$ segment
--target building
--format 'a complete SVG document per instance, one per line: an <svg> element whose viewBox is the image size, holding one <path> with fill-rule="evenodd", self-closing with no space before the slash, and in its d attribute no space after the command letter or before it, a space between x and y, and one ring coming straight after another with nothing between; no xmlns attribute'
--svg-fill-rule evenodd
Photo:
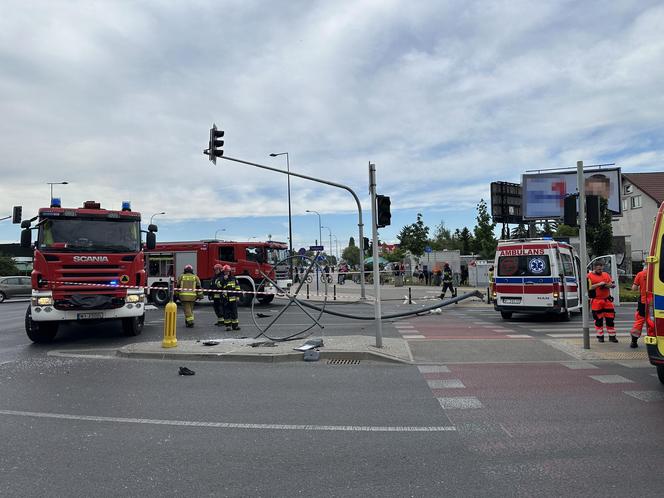
<svg viewBox="0 0 664 498"><path fill-rule="evenodd" d="M622 190L621 194L622 210L622 216L613 220L613 235L629 237L631 244L631 260L635 262L643 261L649 250L653 227L653 222L661 203L664 199L664 172L650 172L646 173L623 173L622 178Z"/></svg>

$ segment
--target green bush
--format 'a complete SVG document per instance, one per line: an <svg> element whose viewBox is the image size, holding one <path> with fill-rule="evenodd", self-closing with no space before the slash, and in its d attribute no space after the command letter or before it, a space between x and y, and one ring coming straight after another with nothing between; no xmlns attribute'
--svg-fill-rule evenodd
<svg viewBox="0 0 664 498"><path fill-rule="evenodd" d="M621 302L634 302L638 301L639 295L639 291L632 291L631 286L621 286L619 293Z"/></svg>

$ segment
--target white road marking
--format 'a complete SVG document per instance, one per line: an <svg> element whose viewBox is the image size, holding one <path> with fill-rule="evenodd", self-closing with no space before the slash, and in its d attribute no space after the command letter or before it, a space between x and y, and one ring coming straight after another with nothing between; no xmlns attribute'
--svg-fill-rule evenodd
<svg viewBox="0 0 664 498"><path fill-rule="evenodd" d="M513 338L532 338L532 336L527 334L507 334L506 337Z"/></svg>
<svg viewBox="0 0 664 498"><path fill-rule="evenodd" d="M405 333L402 337L407 340L410 339L423 339L426 337L423 335L417 334L405 335Z"/></svg>
<svg viewBox="0 0 664 498"><path fill-rule="evenodd" d="M594 375L596 376L591 375L590 378L599 382L604 383L610 384L623 383L632 383L634 382L622 376L618 375Z"/></svg>
<svg viewBox="0 0 664 498"><path fill-rule="evenodd" d="M427 381L430 389L456 389L465 388L465 385L458 379L432 379Z"/></svg>
<svg viewBox="0 0 664 498"><path fill-rule="evenodd" d="M437 398L440 404L443 409L470 409L483 408L482 403L475 397L447 397L443 398Z"/></svg>
<svg viewBox="0 0 664 498"><path fill-rule="evenodd" d="M627 395L631 396L642 401L649 402L656 401L660 401L664 400L664 394L660 391L622 391Z"/></svg>
<svg viewBox="0 0 664 498"><path fill-rule="evenodd" d="M149 419L116 417L107 417L67 414L4 410L0 410L0 415L83 421L121 423L176 426L233 429L268 430L330 431L353 432L437 432L456 431L456 426L348 426L291 424L262 424L194 421Z"/></svg>
<svg viewBox="0 0 664 498"><path fill-rule="evenodd" d="M422 365L417 367L422 374L429 373L449 373L450 369L446 366L426 365Z"/></svg>
<svg viewBox="0 0 664 498"><path fill-rule="evenodd" d="M562 365L570 369L596 369L600 367L598 367L590 363L584 362L560 362L561 364Z"/></svg>

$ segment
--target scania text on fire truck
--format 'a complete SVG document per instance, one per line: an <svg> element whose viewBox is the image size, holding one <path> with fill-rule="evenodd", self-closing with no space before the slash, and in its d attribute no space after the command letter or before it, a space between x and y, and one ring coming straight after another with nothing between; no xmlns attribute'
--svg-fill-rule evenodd
<svg viewBox="0 0 664 498"><path fill-rule="evenodd" d="M34 342L49 342L56 336L60 322L84 322L93 320L121 319L124 334L131 336L140 334L143 328L146 279L141 239L140 213L131 211L129 202L123 202L121 210L105 210L95 201L86 201L82 208L62 208L59 199L53 199L49 208L40 208L37 217L22 222L21 245L27 248L32 247L32 230L37 230L37 241L34 246L34 262L31 276L32 286L31 302L26 313L25 324L27 336ZM149 225L145 243L148 248L155 246L157 226ZM38 220L35 226L31 228L31 222Z"/></svg>
<svg viewBox="0 0 664 498"><path fill-rule="evenodd" d="M151 300L158 305L164 305L169 299L168 287L182 272L186 265L191 265L202 282L203 288L209 288L214 272L213 268L215 264L230 265L237 278L243 293L239 299L240 305L247 306L251 304L253 296L252 280L258 294L257 298L260 303L266 304L272 301L278 290L263 278L262 272L276 282L281 289L287 290L292 282L289 278L289 268L287 264L277 265L288 257L288 247L285 243L273 241L259 242L245 242L210 240L199 241L163 242L158 243L155 248L146 252L146 266Z"/></svg>

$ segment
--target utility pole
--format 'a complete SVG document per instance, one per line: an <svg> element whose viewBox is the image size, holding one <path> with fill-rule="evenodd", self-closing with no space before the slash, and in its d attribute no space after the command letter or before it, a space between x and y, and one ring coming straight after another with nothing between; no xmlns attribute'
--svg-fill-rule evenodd
<svg viewBox="0 0 664 498"><path fill-rule="evenodd" d="M583 334L583 345L584 349L590 349L589 321L588 298L587 265L588 261L586 235L586 213L585 190L585 179L584 174L583 161L577 161L577 177L579 200L579 226L580 248L579 254L580 258L581 273L579 276L581 287L582 320Z"/></svg>
<svg viewBox="0 0 664 498"><path fill-rule="evenodd" d="M381 308L380 277L378 259L378 242L377 226L378 220L377 213L376 190L376 173L375 164L369 162L369 182L371 201L372 223L372 246L373 251L372 256L372 264L374 284L375 302L374 308L375 312L376 332L376 348L382 348L382 331ZM361 260L362 270L364 272L364 264Z"/></svg>

